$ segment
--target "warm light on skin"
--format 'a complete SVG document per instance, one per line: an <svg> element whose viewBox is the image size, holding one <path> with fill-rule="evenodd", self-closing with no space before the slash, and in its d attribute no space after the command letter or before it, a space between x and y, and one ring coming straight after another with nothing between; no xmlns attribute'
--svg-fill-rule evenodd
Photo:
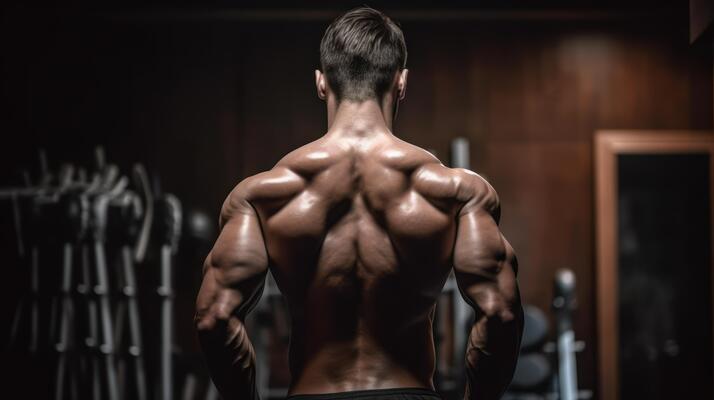
<svg viewBox="0 0 714 400"><path fill-rule="evenodd" d="M299 202L297 202L297 209L300 213L305 214L309 213L319 199L316 195L307 190L305 190L299 198Z"/></svg>
<svg viewBox="0 0 714 400"><path fill-rule="evenodd" d="M418 207L418 202L417 193L413 191L410 191L406 200L401 202L398 207L400 211L406 214L412 214L416 212Z"/></svg>
<svg viewBox="0 0 714 400"><path fill-rule="evenodd" d="M306 155L306 158L312 160L323 160L328 158L329 157L329 153L325 151L315 151Z"/></svg>
<svg viewBox="0 0 714 400"><path fill-rule="evenodd" d="M281 185L289 182L294 179L294 177L286 174L287 175L280 175L268 178L267 178L262 182L262 185L268 186L277 185Z"/></svg>
<svg viewBox="0 0 714 400"><path fill-rule="evenodd" d="M248 220L244 215L241 222L239 226L237 239L243 237L249 237L251 226Z"/></svg>
<svg viewBox="0 0 714 400"><path fill-rule="evenodd" d="M423 169L419 171L419 178L430 182L443 182L445 181L444 177L436 172L437 171L427 169Z"/></svg>
<svg viewBox="0 0 714 400"><path fill-rule="evenodd" d="M384 152L384 156L388 159L392 160L393 159L398 159L402 158L406 155L403 151L395 149L391 149Z"/></svg>

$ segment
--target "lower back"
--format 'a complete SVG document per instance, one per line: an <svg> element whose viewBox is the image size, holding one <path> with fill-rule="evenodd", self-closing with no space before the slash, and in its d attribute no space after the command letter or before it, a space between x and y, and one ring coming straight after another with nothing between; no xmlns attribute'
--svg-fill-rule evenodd
<svg viewBox="0 0 714 400"><path fill-rule="evenodd" d="M426 319L406 330L395 329L386 322L374 332L365 326L358 326L353 337L315 340L310 336L303 336L299 332L313 332L315 328L294 325L290 348L292 382L289 394L308 394L331 393L358 390L381 389L407 387L433 388L432 378L434 371L434 350L430 318Z"/></svg>

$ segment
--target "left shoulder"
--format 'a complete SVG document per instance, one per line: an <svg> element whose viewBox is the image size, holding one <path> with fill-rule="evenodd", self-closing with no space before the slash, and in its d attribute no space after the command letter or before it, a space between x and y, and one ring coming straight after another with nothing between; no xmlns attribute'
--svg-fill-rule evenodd
<svg viewBox="0 0 714 400"><path fill-rule="evenodd" d="M220 221L221 227L229 219L237 214L255 214L254 205L261 202L290 198L305 188L305 184L304 179L287 167L276 166L272 169L246 178L236 185L224 201L221 211Z"/></svg>
<svg viewBox="0 0 714 400"><path fill-rule="evenodd" d="M324 143L324 137L298 148L285 155L276 165L274 169L281 168L286 168L299 175L308 179L313 176L328 168L338 160L341 153L335 146L330 146Z"/></svg>

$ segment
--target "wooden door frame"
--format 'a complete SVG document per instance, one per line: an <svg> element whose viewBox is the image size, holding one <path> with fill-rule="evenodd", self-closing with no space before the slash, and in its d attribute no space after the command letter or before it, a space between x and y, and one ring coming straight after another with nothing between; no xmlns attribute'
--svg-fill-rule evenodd
<svg viewBox="0 0 714 400"><path fill-rule="evenodd" d="M595 164L595 183L596 253L596 290L599 385L599 398L605 400L619 400L619 381L618 348L619 336L618 305L617 242L617 189L618 185L617 166L617 155L624 154L710 153L709 171L710 191L711 226L714 231L714 131L676 130L598 130L595 134L594 156ZM712 278L711 287L714 291L714 253L712 259ZM714 232L713 230L711 248L714 249ZM714 337L714 315L712 331ZM714 299L711 307L714 313Z"/></svg>

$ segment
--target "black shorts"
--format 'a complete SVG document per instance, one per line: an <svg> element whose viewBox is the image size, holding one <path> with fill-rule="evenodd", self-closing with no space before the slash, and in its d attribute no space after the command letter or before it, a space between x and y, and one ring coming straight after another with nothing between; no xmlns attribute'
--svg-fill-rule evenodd
<svg viewBox="0 0 714 400"><path fill-rule="evenodd" d="M430 389L416 388L394 388L392 389L362 390L336 393L320 394L303 394L288 396L286 400L320 400L337 399L382 400L442 400L441 396L436 392Z"/></svg>

